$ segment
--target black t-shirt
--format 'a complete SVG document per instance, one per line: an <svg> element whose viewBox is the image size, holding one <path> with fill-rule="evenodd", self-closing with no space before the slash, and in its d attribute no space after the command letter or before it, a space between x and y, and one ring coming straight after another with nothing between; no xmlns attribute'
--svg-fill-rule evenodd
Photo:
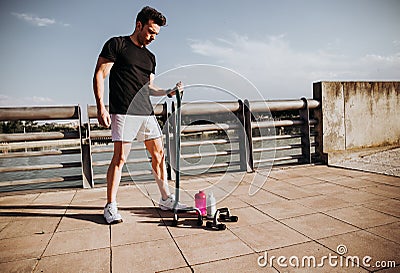
<svg viewBox="0 0 400 273"><path fill-rule="evenodd" d="M150 99L150 95L148 89L142 87L149 82L151 72L155 75L155 69L156 63L155 56L145 47L137 47L132 41L128 35L123 37L113 37L106 42L100 54L100 56L114 62L110 72L109 85L109 108L111 114L153 115L153 108Z"/></svg>

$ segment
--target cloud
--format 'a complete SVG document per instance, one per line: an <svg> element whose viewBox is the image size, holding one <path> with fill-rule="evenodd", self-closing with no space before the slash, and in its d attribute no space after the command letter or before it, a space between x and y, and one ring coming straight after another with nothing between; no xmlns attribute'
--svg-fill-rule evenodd
<svg viewBox="0 0 400 273"><path fill-rule="evenodd" d="M297 50L291 46L285 35L267 37L263 40L256 40L237 34L233 34L229 38L210 40L190 40L189 44L193 52L204 56L220 65L234 70L243 75L255 84L262 94L267 98L298 98L302 96L312 96L312 82L323 80L400 80L400 53L389 56L371 54L361 57L352 57L335 53L334 49L325 50L305 51Z"/></svg>
<svg viewBox="0 0 400 273"><path fill-rule="evenodd" d="M58 24L64 26L70 26L69 24L58 22L54 19L46 18L42 18L32 14L22 13L17 13L13 12L11 14L19 19L27 22L35 26L42 27L50 26L51 25Z"/></svg>
<svg viewBox="0 0 400 273"><path fill-rule="evenodd" d="M17 106L46 105L54 104L54 100L52 98L35 96L31 97L15 97L7 95L4 95L0 94L0 106L8 106L12 107L13 106Z"/></svg>

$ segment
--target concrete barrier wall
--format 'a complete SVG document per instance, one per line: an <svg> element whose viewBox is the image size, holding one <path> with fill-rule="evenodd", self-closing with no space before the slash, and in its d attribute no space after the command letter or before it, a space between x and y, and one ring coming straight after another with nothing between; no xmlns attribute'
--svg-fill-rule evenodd
<svg viewBox="0 0 400 273"><path fill-rule="evenodd" d="M319 144L318 151L321 154L323 161L327 162L327 156L334 153L344 151L361 148L382 146L400 144L400 82L316 82L313 87L313 97L321 102L321 106L317 113L317 118L319 121L319 125L318 129L320 133L318 140Z"/></svg>

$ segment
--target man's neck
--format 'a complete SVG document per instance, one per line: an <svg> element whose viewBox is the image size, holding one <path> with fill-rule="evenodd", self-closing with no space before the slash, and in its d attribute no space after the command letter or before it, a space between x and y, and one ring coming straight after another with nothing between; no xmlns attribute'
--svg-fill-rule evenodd
<svg viewBox="0 0 400 273"><path fill-rule="evenodd" d="M137 46L139 47L143 47L143 44L140 44L137 38L137 37L136 33L132 33L134 34L130 35L130 38L133 43Z"/></svg>

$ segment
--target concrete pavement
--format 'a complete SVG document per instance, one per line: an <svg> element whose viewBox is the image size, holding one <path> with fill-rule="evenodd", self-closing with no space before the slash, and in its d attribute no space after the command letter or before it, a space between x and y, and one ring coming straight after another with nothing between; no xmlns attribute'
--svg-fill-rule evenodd
<svg viewBox="0 0 400 273"><path fill-rule="evenodd" d="M218 207L228 206L239 219L238 223L228 223L226 231L215 231L195 226L195 216L181 217L181 224L177 227L171 227L172 212L161 212L157 207L158 194L154 183L122 185L117 198L124 222L117 225L107 226L102 216L106 192L104 187L86 190L74 189L7 195L0 196L0 272L225 272L374 272L391 273L400 272L400 178L396 177L319 165L321 166L300 166L275 169L271 171L260 169L255 174L235 173L205 175L197 177L184 177L182 183L182 200L192 205L194 193L199 189L212 190L219 201ZM254 195L249 196L249 188L252 183L260 187ZM387 268L396 264L397 268Z"/></svg>

